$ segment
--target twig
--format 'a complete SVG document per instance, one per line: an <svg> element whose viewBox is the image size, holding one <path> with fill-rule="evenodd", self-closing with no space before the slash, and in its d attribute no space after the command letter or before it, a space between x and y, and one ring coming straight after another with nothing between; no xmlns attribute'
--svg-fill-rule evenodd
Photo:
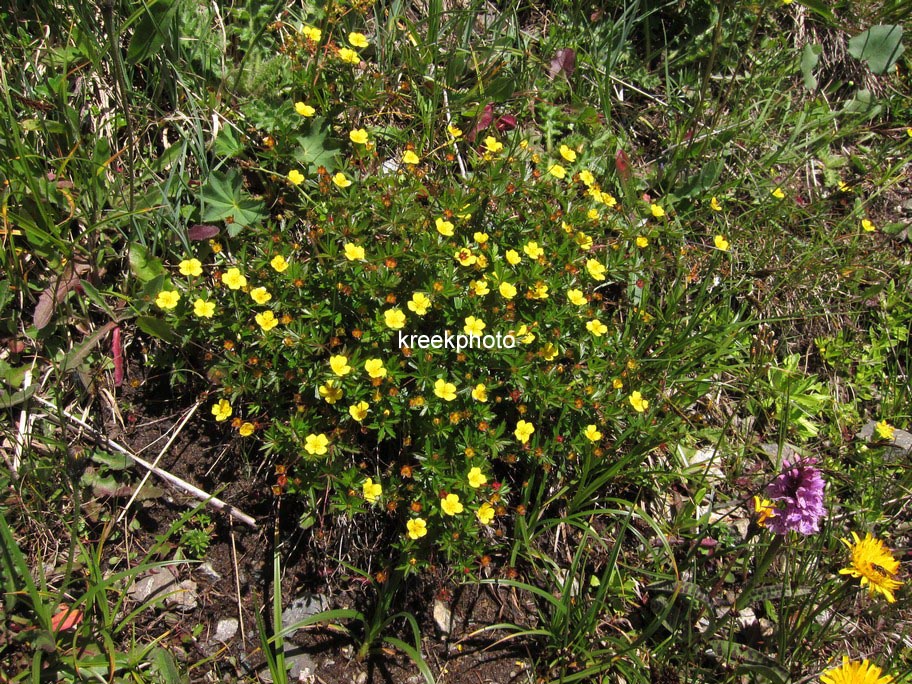
<svg viewBox="0 0 912 684"><path fill-rule="evenodd" d="M10 465L11 476L13 480L18 480L18 470L21 463L21 458L23 450L29 440L33 418L25 407L21 410L18 426L18 430L13 443L13 448L12 459ZM22 387L22 391L25 392L31 384L31 369L25 371Z"/></svg>
<svg viewBox="0 0 912 684"><path fill-rule="evenodd" d="M155 459L152 463L152 468L157 468L160 460L173 443L191 417L193 416L201 404L198 400L191 408L177 426L168 440ZM145 473L141 481L136 488L117 519L118 523L123 520L129 509L150 476L151 471Z"/></svg>
<svg viewBox="0 0 912 684"><path fill-rule="evenodd" d="M460 173L464 180L468 177L466 166L456 140L455 137L452 143L460 169ZM449 105L447 91L445 87L442 90L444 106L444 110L448 126L452 125L452 120Z"/></svg>
<svg viewBox="0 0 912 684"><path fill-rule="evenodd" d="M247 647L242 603L240 587L239 572L234 531L232 527L230 532L233 564L237 602L239 625L242 639L242 643L245 649Z"/></svg>
<svg viewBox="0 0 912 684"><path fill-rule="evenodd" d="M153 465L102 434L92 426L84 421L74 416L63 408L59 408L41 397L33 396L35 400L55 412L59 411L63 416L89 433L94 440L103 445L126 456L136 463L159 476L181 490L206 503L216 509L227 513L232 517L255 529L259 528L254 519L231 505L166 471ZM49 413L47 418L64 427L73 429L71 425L67 425L53 413Z"/></svg>

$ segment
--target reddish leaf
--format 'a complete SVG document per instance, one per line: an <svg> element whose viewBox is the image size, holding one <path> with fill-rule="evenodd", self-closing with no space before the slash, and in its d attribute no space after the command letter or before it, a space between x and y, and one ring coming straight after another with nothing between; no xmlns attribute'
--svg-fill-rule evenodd
<svg viewBox="0 0 912 684"><path fill-rule="evenodd" d="M195 224L188 229L188 239L192 241L200 241L210 239L218 235L220 230L217 226L206 224Z"/></svg>
<svg viewBox="0 0 912 684"><path fill-rule="evenodd" d="M485 106L481 115L478 119L474 127L467 133L466 138L469 142L474 142L478 133L482 132L490 126L494 119L493 112L493 103L489 103Z"/></svg>
<svg viewBox="0 0 912 684"><path fill-rule="evenodd" d="M83 618L83 613L76 609L71 609L67 604L61 604L56 614L51 619L51 626L53 630L58 631L67 630L73 628L82 622Z"/></svg>
<svg viewBox="0 0 912 684"><path fill-rule="evenodd" d="M516 118L512 115L507 114L498 118L495 124L496 129L501 133L515 129L517 124Z"/></svg>
<svg viewBox="0 0 912 684"><path fill-rule="evenodd" d="M122 386L124 375L124 367L121 340L121 332L119 327L115 327L112 336L112 349L114 368L114 384L116 388Z"/></svg>
<svg viewBox="0 0 912 684"><path fill-rule="evenodd" d="M618 150L615 160L615 166L624 183L629 182L631 173L630 168L630 161L624 150Z"/></svg>
<svg viewBox="0 0 912 684"><path fill-rule="evenodd" d="M570 48L564 48L556 51L554 56L551 61L548 72L548 75L551 80L555 79L558 75L563 74L568 77L571 76L575 69L576 52Z"/></svg>
<svg viewBox="0 0 912 684"><path fill-rule="evenodd" d="M80 276L86 274L90 269L89 265L79 262L70 262L56 280L46 288L39 297L33 316L33 323L38 330L42 329L50 323L54 310L65 298L68 293L74 289L81 290L80 281Z"/></svg>

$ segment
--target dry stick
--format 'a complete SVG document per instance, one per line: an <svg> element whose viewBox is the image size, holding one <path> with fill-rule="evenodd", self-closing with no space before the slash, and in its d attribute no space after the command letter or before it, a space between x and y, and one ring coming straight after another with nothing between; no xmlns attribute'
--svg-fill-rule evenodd
<svg viewBox="0 0 912 684"><path fill-rule="evenodd" d="M24 448L30 439L32 422L33 418L28 411L26 402L20 414L17 434L14 439L13 446L12 462L10 464L11 475L13 480L18 480L18 470L21 463L21 459ZM32 371L30 369L25 371L22 387L22 391L25 392L31 384Z"/></svg>
<svg viewBox="0 0 912 684"><path fill-rule="evenodd" d="M201 404L198 400L191 408L175 429L172 434L151 465L152 468L157 468L159 462L178 436L188 421L195 413ZM140 483L136 488L117 519L118 522L122 521L141 490L148 480L152 471L145 473Z"/></svg>
<svg viewBox="0 0 912 684"><path fill-rule="evenodd" d="M466 166L458 146L455 137L452 143L452 145L455 151L461 174L464 180L468 176ZM450 112L447 91L445 85L442 90L444 105L444 109L448 126L453 124Z"/></svg>
<svg viewBox="0 0 912 684"><path fill-rule="evenodd" d="M238 565L234 531L232 526L230 533L231 539L232 555L238 611L239 625L242 639L242 643L245 649L247 648L242 602L240 589L239 570Z"/></svg>
<svg viewBox="0 0 912 684"><path fill-rule="evenodd" d="M231 505L166 471L153 465L102 434L89 424L72 415L64 409L57 407L41 397L33 396L37 401L53 411L59 411L65 417L85 430L98 442L105 446L126 456L136 463L159 476L181 490L206 503L216 509L227 513L232 517L255 529L257 525L254 519ZM73 429L71 425L66 425L55 415L51 413L46 417L59 425Z"/></svg>

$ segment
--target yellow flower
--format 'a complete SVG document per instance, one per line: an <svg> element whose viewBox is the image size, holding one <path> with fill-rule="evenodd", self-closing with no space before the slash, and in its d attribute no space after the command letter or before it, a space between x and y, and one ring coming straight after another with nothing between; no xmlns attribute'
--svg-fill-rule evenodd
<svg viewBox="0 0 912 684"><path fill-rule="evenodd" d="M641 413L647 410L649 406L649 401L642 398L640 391L633 391L629 398L630 403L636 411Z"/></svg>
<svg viewBox="0 0 912 684"><path fill-rule="evenodd" d="M475 264L478 259L467 247L459 250L454 254L454 258L463 266L470 266Z"/></svg>
<svg viewBox="0 0 912 684"><path fill-rule="evenodd" d="M379 483L374 483L372 478L367 478L362 486L362 490L365 500L371 503L375 502L382 494L382 485Z"/></svg>
<svg viewBox="0 0 912 684"><path fill-rule="evenodd" d="M569 147L566 144L562 144L559 149L559 152L563 159L571 163L575 162L577 158L577 153L573 149Z"/></svg>
<svg viewBox="0 0 912 684"><path fill-rule="evenodd" d="M884 420L882 420L876 424L875 429L880 438L886 440L894 440L895 428Z"/></svg>
<svg viewBox="0 0 912 684"><path fill-rule="evenodd" d="M222 422L228 419L232 414L232 408L229 402L225 399L220 399L219 402L213 405L211 411L217 422Z"/></svg>
<svg viewBox="0 0 912 684"><path fill-rule="evenodd" d="M717 197L713 196L710 201L710 208L714 211L721 211L722 207L717 198Z"/></svg>
<svg viewBox="0 0 912 684"><path fill-rule="evenodd" d="M484 525L489 525L495 516L495 510L489 503L485 502L477 509L476 514L477 519Z"/></svg>
<svg viewBox="0 0 912 684"><path fill-rule="evenodd" d="M364 367L365 370L371 378L382 378L387 375L387 371L381 359L372 359L374 358L365 360Z"/></svg>
<svg viewBox="0 0 912 684"><path fill-rule="evenodd" d="M362 422L366 417L369 410L369 404L365 401L361 401L356 404L349 406L348 412L352 418L358 422Z"/></svg>
<svg viewBox="0 0 912 684"><path fill-rule="evenodd" d="M402 163L410 165L415 165L420 162L420 158L415 152L411 150L407 150L402 157Z"/></svg>
<svg viewBox="0 0 912 684"><path fill-rule="evenodd" d="M194 257L188 260L184 260L179 263L179 270L182 275L192 277L197 277L202 275L202 266L200 261Z"/></svg>
<svg viewBox="0 0 912 684"><path fill-rule="evenodd" d="M535 429L532 424L524 420L519 420L515 429L514 434L518 441L524 444L528 442Z"/></svg>
<svg viewBox="0 0 912 684"><path fill-rule="evenodd" d="M620 378L616 378L612 380L612 385L614 389L622 389L623 387L623 382Z"/></svg>
<svg viewBox="0 0 912 684"><path fill-rule="evenodd" d="M447 130L451 137L455 139L460 137L464 134L459 128L451 124L447 126Z"/></svg>
<svg viewBox="0 0 912 684"><path fill-rule="evenodd" d="M583 433L585 437L591 441L595 442L600 440L603 435L597 428L596 424L588 424Z"/></svg>
<svg viewBox="0 0 912 684"><path fill-rule="evenodd" d="M255 425L249 422L243 422L238 429L239 435L242 437L247 437L253 434L255 430Z"/></svg>
<svg viewBox="0 0 912 684"><path fill-rule="evenodd" d="M494 154L502 150L504 145L492 136L487 136L484 141L484 145L488 153Z"/></svg>
<svg viewBox="0 0 912 684"><path fill-rule="evenodd" d="M298 101L300 102L296 102L294 106L296 113L303 117L313 117L316 112L315 108L303 102Z"/></svg>
<svg viewBox="0 0 912 684"><path fill-rule="evenodd" d="M470 287L476 296L482 297L488 294L490 291L487 280L483 278L479 279L470 281Z"/></svg>
<svg viewBox="0 0 912 684"><path fill-rule="evenodd" d="M468 484L473 488L477 488L487 483L487 477L484 475L479 467L472 467L467 476Z"/></svg>
<svg viewBox="0 0 912 684"><path fill-rule="evenodd" d="M319 42L322 36L322 31L318 28L307 25L304 25L301 29L301 33L309 40L313 42Z"/></svg>
<svg viewBox="0 0 912 684"><path fill-rule="evenodd" d="M407 520L407 534L410 539L415 540L425 536L427 533L427 525L425 520L421 518Z"/></svg>
<svg viewBox="0 0 912 684"><path fill-rule="evenodd" d="M197 317L212 318L215 312L215 304L200 298L197 298L194 302L194 307L193 312Z"/></svg>
<svg viewBox="0 0 912 684"><path fill-rule="evenodd" d="M636 239L636 243L639 248L644 248L648 246L649 242L647 237L643 236L638 236Z"/></svg>
<svg viewBox="0 0 912 684"><path fill-rule="evenodd" d="M450 383L439 377L435 382L434 389L434 394L438 397L443 399L446 401L453 401L456 397L456 386L452 383Z"/></svg>
<svg viewBox="0 0 912 684"><path fill-rule="evenodd" d="M221 279L222 283L229 287L229 289L236 290L247 286L247 282L246 277L241 274L238 268L230 268L228 271L222 274Z"/></svg>
<svg viewBox="0 0 912 684"><path fill-rule="evenodd" d="M422 316L426 314L431 302L427 295L421 292L415 292L411 299L407 304L408 309L420 316Z"/></svg>
<svg viewBox="0 0 912 684"><path fill-rule="evenodd" d="M594 175L587 168L579 172L579 178L582 183L588 187L594 186L595 180Z"/></svg>
<svg viewBox="0 0 912 684"><path fill-rule="evenodd" d="M891 684L895 679L890 675L883 675L880 667L870 664L867 659L860 661L851 661L847 656L843 656L841 666L826 671L820 675L820 683L825 684ZM791 0L783 0L783 4L790 4Z"/></svg>
<svg viewBox="0 0 912 684"><path fill-rule="evenodd" d="M714 244L716 248L722 251L728 251L730 247L730 243L724 236L720 235L715 235L714 240Z"/></svg>
<svg viewBox="0 0 912 684"><path fill-rule="evenodd" d="M589 332L594 336L599 337L605 334L608 330L607 326L597 319L592 319L586 323L586 327Z"/></svg>
<svg viewBox="0 0 912 684"><path fill-rule="evenodd" d="M517 293L517 290L515 286L508 282L504 281L499 285L498 290L501 295L506 299L509 300L515 297Z"/></svg>
<svg viewBox="0 0 912 684"><path fill-rule="evenodd" d="M364 128L351 130L349 136L351 142L362 145L366 145L369 140L367 131Z"/></svg>
<svg viewBox="0 0 912 684"><path fill-rule="evenodd" d="M580 231L574 237L575 242L577 243L579 247L585 251L589 251L593 245L593 239L584 232Z"/></svg>
<svg viewBox="0 0 912 684"><path fill-rule="evenodd" d="M348 35L348 41L351 46L358 48L365 48L369 46L369 42L365 35L359 32L350 32Z"/></svg>
<svg viewBox="0 0 912 684"><path fill-rule="evenodd" d="M329 440L324 433L316 434L311 433L306 438L304 448L306 452L312 455L325 455L328 451Z"/></svg>
<svg viewBox="0 0 912 684"><path fill-rule="evenodd" d="M665 210L659 204L651 203L650 209L652 216L656 218L661 218L665 216Z"/></svg>
<svg viewBox="0 0 912 684"><path fill-rule="evenodd" d="M865 232L873 232L877 229L873 222L866 218L861 220L861 226Z"/></svg>
<svg viewBox="0 0 912 684"><path fill-rule="evenodd" d="M581 306L586 305L587 301L582 291L578 289L570 289L567 294L569 302L576 306Z"/></svg>
<svg viewBox="0 0 912 684"><path fill-rule="evenodd" d="M560 164L552 164L548 169L548 173L556 178L560 179L564 179L567 173L566 169Z"/></svg>
<svg viewBox="0 0 912 684"><path fill-rule="evenodd" d="M545 360L550 361L554 359L558 354L558 348L553 344L549 342L542 348L542 355Z"/></svg>
<svg viewBox="0 0 912 684"><path fill-rule="evenodd" d="M346 243L344 246L344 251L345 257L349 260L363 260L365 257L365 251L363 247L350 243Z"/></svg>
<svg viewBox="0 0 912 684"><path fill-rule="evenodd" d="M524 253L532 259L535 260L542 256L544 254L544 250L534 241L530 241L525 244L523 248Z"/></svg>
<svg viewBox="0 0 912 684"><path fill-rule="evenodd" d="M587 271L594 280L600 281L605 280L605 274L606 270L605 266L595 259L588 259L585 265Z"/></svg>
<svg viewBox="0 0 912 684"><path fill-rule="evenodd" d="M754 512L757 516L757 524L762 527L766 527L766 522L771 518L776 517L776 510L772 501L758 496L753 496Z"/></svg>
<svg viewBox="0 0 912 684"><path fill-rule="evenodd" d="M155 301L156 305L163 309L167 310L174 309L180 301L180 293L176 291L163 290L159 292Z"/></svg>
<svg viewBox="0 0 912 684"><path fill-rule="evenodd" d="M264 332L267 332L274 328L278 325L278 321L271 310L256 315L255 318L256 321Z"/></svg>
<svg viewBox="0 0 912 684"><path fill-rule="evenodd" d="M473 240L480 245L487 243L489 239L489 237L486 233L482 232L475 232L473 235Z"/></svg>
<svg viewBox="0 0 912 684"><path fill-rule="evenodd" d="M599 212L594 208L590 208L587 212L587 216L590 220L594 221L598 221L601 216Z"/></svg>
<svg viewBox="0 0 912 684"><path fill-rule="evenodd" d="M458 494L450 493L446 497L441 499L441 509L443 513L449 516L454 516L463 512L464 508L463 504L460 502Z"/></svg>
<svg viewBox="0 0 912 684"><path fill-rule="evenodd" d="M451 237L454 233L454 227L453 223L439 217L435 219L435 225L438 232L442 235L446 237Z"/></svg>
<svg viewBox="0 0 912 684"><path fill-rule="evenodd" d="M343 62L356 65L360 63L360 58L359 54L355 51L349 48L340 48L338 52L339 57Z"/></svg>
<svg viewBox="0 0 912 684"><path fill-rule="evenodd" d="M484 269L487 267L488 263L486 256L483 254L477 256L476 261L476 266L480 269Z"/></svg>
<svg viewBox="0 0 912 684"><path fill-rule="evenodd" d="M901 586L902 582L894 578L900 567L899 562L893 557L892 553L881 540L875 538L868 532L863 540L853 531L854 545L846 539L841 540L849 547L851 554L850 566L840 570L838 574L845 574L861 580L861 586L868 585L871 593L881 593L890 604L896 601L893 592Z"/></svg>
<svg viewBox="0 0 912 684"><path fill-rule="evenodd" d="M549 287L545 284L539 281L535 285L530 291L529 296L533 299L547 299Z"/></svg>
<svg viewBox="0 0 912 684"><path fill-rule="evenodd" d="M390 328L396 330L403 328L405 324L405 315L400 309L396 308L385 310L384 315L385 324Z"/></svg>
<svg viewBox="0 0 912 684"><path fill-rule="evenodd" d="M249 293L251 297L256 303L261 305L266 303L272 299L272 295L267 291L265 287L257 287L252 289L251 289Z"/></svg>
<svg viewBox="0 0 912 684"><path fill-rule="evenodd" d="M781 188L777 186L776 188L771 191L772 196L776 198L777 199L783 199L785 196L785 194Z"/></svg>
<svg viewBox="0 0 912 684"><path fill-rule="evenodd" d="M505 253L505 257L507 261L510 265L518 265L521 261L521 257L516 250L510 249Z"/></svg>
<svg viewBox="0 0 912 684"><path fill-rule="evenodd" d="M792 0L782 0L782 4L785 5L791 4L794 1Z"/></svg>
<svg viewBox="0 0 912 684"><path fill-rule="evenodd" d="M305 176L295 168L288 173L287 177L290 183L296 186L301 184L305 180Z"/></svg>
<svg viewBox="0 0 912 684"><path fill-rule="evenodd" d="M485 329L486 325L484 321L473 316L469 316L465 318L464 332L468 335L473 336L481 336L484 329Z"/></svg>
<svg viewBox="0 0 912 684"><path fill-rule="evenodd" d="M332 355L329 360L330 366L334 374L338 376L344 376L352 371L351 365L349 366L347 357L343 355Z"/></svg>
<svg viewBox="0 0 912 684"><path fill-rule="evenodd" d="M329 380L318 388L319 395L328 403L331 405L335 404L344 394L343 390L335 385L333 380Z"/></svg>
<svg viewBox="0 0 912 684"><path fill-rule="evenodd" d="M347 178L343 172L337 172L332 178L333 183L340 188L346 188L352 185L352 181Z"/></svg>
<svg viewBox="0 0 912 684"><path fill-rule="evenodd" d="M276 255L270 262L271 267L277 272L281 273L285 271L289 267L288 263L282 255Z"/></svg>
<svg viewBox="0 0 912 684"><path fill-rule="evenodd" d="M535 339L534 333L531 333L527 325L526 324L522 324L519 329L515 332L515 336L520 339L523 344L531 344Z"/></svg>
<svg viewBox="0 0 912 684"><path fill-rule="evenodd" d="M487 402L487 388L483 383L479 383L472 389L471 394L472 398L480 402Z"/></svg>

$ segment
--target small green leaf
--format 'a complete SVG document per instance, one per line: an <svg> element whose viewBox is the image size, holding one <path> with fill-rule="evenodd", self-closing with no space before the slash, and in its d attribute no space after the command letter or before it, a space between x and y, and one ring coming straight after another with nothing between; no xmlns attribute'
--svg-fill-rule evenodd
<svg viewBox="0 0 912 684"><path fill-rule="evenodd" d="M814 74L814 70L819 62L819 58L822 52L822 46L815 44L806 44L802 52L800 67L806 89L813 91L818 87L818 80Z"/></svg>
<svg viewBox="0 0 912 684"><path fill-rule="evenodd" d="M129 247L128 259L132 273L141 281L146 283L165 273L164 267L162 263L158 258L151 255L146 247L137 243L132 243Z"/></svg>
<svg viewBox="0 0 912 684"><path fill-rule="evenodd" d="M316 119L312 127L312 133L305 137L300 135L297 140L299 147L294 153L295 159L308 168L309 173L315 173L318 167L322 166L331 172L338 168L337 159L339 152L338 145L331 141L327 141L327 129L320 129L320 121Z"/></svg>
<svg viewBox="0 0 912 684"><path fill-rule="evenodd" d="M202 215L203 221L227 221L229 235L235 237L241 229L262 220L266 215L261 201L253 200L242 187L242 179L238 171L234 169L225 174L214 172L210 175L201 193L205 208Z"/></svg>
<svg viewBox="0 0 912 684"><path fill-rule="evenodd" d="M154 0L137 11L144 15L137 23L127 51L127 61L132 64L145 60L160 50L173 29L173 19L177 10L177 4L172 0Z"/></svg>
<svg viewBox="0 0 912 684"><path fill-rule="evenodd" d="M172 328L163 320L148 316L139 316L136 321L138 327L144 332L150 335L171 343L176 342L177 338Z"/></svg>
<svg viewBox="0 0 912 684"><path fill-rule="evenodd" d="M855 58L866 61L872 72L876 74L883 74L894 65L904 50L902 43L903 28L898 25L876 25L849 40L848 45L848 51Z"/></svg>

